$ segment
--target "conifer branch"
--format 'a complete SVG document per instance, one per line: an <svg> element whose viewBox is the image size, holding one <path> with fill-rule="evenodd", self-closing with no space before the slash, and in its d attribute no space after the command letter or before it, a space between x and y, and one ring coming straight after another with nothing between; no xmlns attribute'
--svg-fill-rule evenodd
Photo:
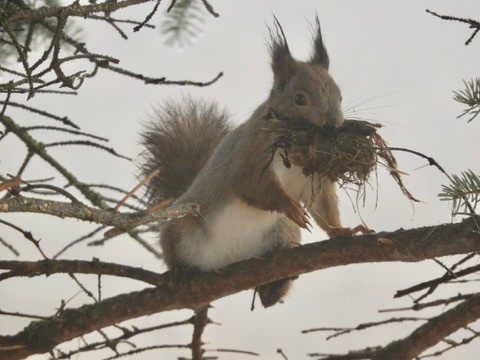
<svg viewBox="0 0 480 360"><path fill-rule="evenodd" d="M475 210L478 208L480 201L480 176L476 174L471 170L467 170L458 175L451 175L451 183L447 185L442 185L442 190L438 195L439 199L445 201L452 201L452 213L457 215L462 208L464 213L470 212L471 209Z"/></svg>
<svg viewBox="0 0 480 360"><path fill-rule="evenodd" d="M165 43L168 45L175 45L182 46L190 44L192 38L201 33L201 26L204 22L204 13L202 8L197 0L179 0L172 3L168 10L162 23L161 30L166 37Z"/></svg>
<svg viewBox="0 0 480 360"><path fill-rule="evenodd" d="M476 78L475 80L466 81L464 80L465 89L463 90L454 91L454 100L460 103L467 105L467 108L457 118L467 115L471 116L467 122L470 123L474 118L480 114L480 78Z"/></svg>

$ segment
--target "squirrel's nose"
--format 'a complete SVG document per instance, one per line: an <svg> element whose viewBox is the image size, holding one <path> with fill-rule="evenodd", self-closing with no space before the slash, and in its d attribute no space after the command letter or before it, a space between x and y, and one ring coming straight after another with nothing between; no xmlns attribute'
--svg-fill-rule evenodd
<svg viewBox="0 0 480 360"><path fill-rule="evenodd" d="M342 126L343 122L343 116L342 116L338 114L328 114L326 118L326 127L334 128L338 128Z"/></svg>

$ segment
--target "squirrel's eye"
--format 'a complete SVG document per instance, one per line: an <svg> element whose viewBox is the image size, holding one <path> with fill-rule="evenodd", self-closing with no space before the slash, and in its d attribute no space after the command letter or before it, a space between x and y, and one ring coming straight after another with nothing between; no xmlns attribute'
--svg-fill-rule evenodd
<svg viewBox="0 0 480 360"><path fill-rule="evenodd" d="M303 94L301 93L297 93L294 98L294 101L296 105L301 106L306 106L308 102L308 101L307 97Z"/></svg>

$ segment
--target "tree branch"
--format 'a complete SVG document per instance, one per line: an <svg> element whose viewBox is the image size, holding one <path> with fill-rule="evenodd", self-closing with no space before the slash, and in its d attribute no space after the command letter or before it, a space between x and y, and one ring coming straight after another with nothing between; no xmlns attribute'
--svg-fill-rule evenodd
<svg viewBox="0 0 480 360"><path fill-rule="evenodd" d="M31 198L20 196L14 196L9 198L0 200L0 213L9 213L20 212L39 213L51 215L63 218L67 217L116 227L126 231L134 228L138 226L182 216L189 214L195 214L198 210L196 205L192 204L185 206L178 206L160 209L151 214L146 214L142 211L133 213L123 213L112 210L103 210L87 206L79 202L72 202L72 203L41 199Z"/></svg>
<svg viewBox="0 0 480 360"><path fill-rule="evenodd" d="M352 237L343 237L276 252L265 258L255 258L234 264L218 271L203 273L166 273L160 276L157 287L113 297L92 305L85 305L77 309L67 309L53 320L33 322L16 335L0 337L0 349L8 348L11 350L0 350L0 359L18 359L33 354L46 352L61 343L90 332L122 321L159 312L184 308L196 308L231 294L276 280L331 267L357 263L398 261L415 262L435 257L480 251L480 236L476 231L477 216L456 224L451 224ZM480 300L476 300L472 312L476 315L480 305ZM388 244L378 239L386 239L392 240ZM462 321L454 323L459 324L466 321L466 314Z"/></svg>
<svg viewBox="0 0 480 360"><path fill-rule="evenodd" d="M435 288L442 283L446 283L450 280L456 279L466 275L474 273L480 271L480 265L476 265L465 269L461 270L455 273L447 273L440 277L429 281L423 282L419 284L409 287L409 288L397 291L394 297L396 298L411 294L411 293L430 288Z"/></svg>
<svg viewBox="0 0 480 360"><path fill-rule="evenodd" d="M49 155L45 149L44 144L41 143L32 138L29 133L20 127L8 116L0 116L0 121L5 127L9 131L15 134L27 147L29 151L37 155L52 166L54 168L66 179L82 193L91 203L100 207L106 208L106 206L101 195L82 183L72 174L63 167L59 162Z"/></svg>
<svg viewBox="0 0 480 360"><path fill-rule="evenodd" d="M57 273L65 273L109 275L139 280L152 285L156 285L161 282L161 275L157 273L140 268L117 264L101 262L95 259L91 261L71 260L53 260L47 259L35 262L23 261L12 261L0 260L0 269L5 270L10 270L10 272L0 274L0 281L13 277L28 276L38 276L44 274L48 276Z"/></svg>
<svg viewBox="0 0 480 360"><path fill-rule="evenodd" d="M109 1L104 1L103 3L87 5L80 5L76 0L70 5L63 7L50 7L44 6L39 8L19 11L7 17L8 21L13 22L23 20L34 21L38 21L46 19L50 17L57 17L60 12L63 12L67 16L75 16L84 17L90 14L100 12L106 12L110 13L123 8L153 1L154 0L126 0L122 1L117 1L113 2Z"/></svg>
<svg viewBox="0 0 480 360"><path fill-rule="evenodd" d="M465 301L453 308L433 318L423 325L418 328L411 334L405 338L391 343L375 353L371 360L408 360L414 358L443 339L450 334L480 318L480 297L475 297Z"/></svg>

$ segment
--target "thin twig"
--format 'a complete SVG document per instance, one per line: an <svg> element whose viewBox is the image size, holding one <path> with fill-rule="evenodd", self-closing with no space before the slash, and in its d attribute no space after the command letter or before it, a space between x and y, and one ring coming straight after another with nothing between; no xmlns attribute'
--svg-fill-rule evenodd
<svg viewBox="0 0 480 360"><path fill-rule="evenodd" d="M137 32L150 21L153 16L157 11L160 4L161 0L156 0L156 3L153 9L147 16L142 23L141 23L133 28L133 32Z"/></svg>
<svg viewBox="0 0 480 360"><path fill-rule="evenodd" d="M113 343L119 343L137 336L143 334L159 330L163 330L169 328L191 324L191 319L186 319L186 320L163 324L150 327L142 328L133 327L132 329L122 328L122 334L110 340ZM85 344L85 346L80 347L67 353L63 353L58 356L57 355L57 359L71 359L73 355L99 350L109 346L104 342L95 342L93 343Z"/></svg>
<svg viewBox="0 0 480 360"><path fill-rule="evenodd" d="M28 111L59 121L63 123L64 125L72 127L78 130L80 127L74 123L67 117L61 117L53 114L46 111L35 108L22 104L10 101L8 104L11 106L21 108ZM0 104L6 104L6 101L0 101Z"/></svg>
<svg viewBox="0 0 480 360"><path fill-rule="evenodd" d="M46 147L67 146L88 146L101 149L117 157L127 160L131 161L132 159L129 157L117 153L115 149L99 144L93 142L88 140L73 140L69 141L61 141L47 144L43 145Z"/></svg>
<svg viewBox="0 0 480 360"><path fill-rule="evenodd" d="M320 331L334 331L335 333L331 335L326 338L327 340L347 334L356 331L358 331L387 324L395 323L399 323L409 321L425 321L429 320L428 318L408 317L402 317L398 318L391 318L386 320L359 324L358 326L351 328L334 328L328 327L307 329L302 331L303 334Z"/></svg>
<svg viewBox="0 0 480 360"><path fill-rule="evenodd" d="M23 129L27 131L38 130L49 130L63 132L72 134L76 135L89 137L98 140L107 142L110 141L106 138L97 135L79 131L75 130L67 129L59 127L53 126L49 126L42 125L38 126L34 126L24 127Z"/></svg>
<svg viewBox="0 0 480 360"><path fill-rule="evenodd" d="M378 311L381 313L391 312L406 311L411 310L418 311L430 307L443 306L448 305L455 302L466 300L476 297L480 297L480 293L472 293L468 294L463 294L465 295L460 294L449 298L444 299L440 299L428 302L422 303L415 303L414 305L406 307L398 308L384 309Z"/></svg>
<svg viewBox="0 0 480 360"><path fill-rule="evenodd" d="M14 255L18 257L20 254L18 250L16 250L14 246L8 243L1 237L0 238L0 244L1 244L11 251Z"/></svg>
<svg viewBox="0 0 480 360"><path fill-rule="evenodd" d="M210 3L206 0L202 0L202 2L209 13L215 17L219 17L220 16L219 13L215 12L215 11Z"/></svg>
<svg viewBox="0 0 480 360"><path fill-rule="evenodd" d="M395 147L388 147L386 148L378 148L379 151L384 150L408 152L423 158L427 160L430 166L434 166L449 179L449 181L453 183L453 179L436 160L431 157L417 151L405 148ZM475 211L474 209L467 199L464 196L464 200L468 208L472 215L475 215Z"/></svg>
<svg viewBox="0 0 480 360"><path fill-rule="evenodd" d="M40 241L35 239L30 231L26 231L15 225L7 221L0 219L0 223L1 223L21 233L28 240L33 243L44 259L48 259L48 258L39 245Z"/></svg>
<svg viewBox="0 0 480 360"><path fill-rule="evenodd" d="M47 189L51 190L56 193L60 194L64 196L74 203L80 203L80 201L70 193L63 189L49 184L34 184L30 185L27 185L24 187L18 190L18 194L21 192L28 192L32 190L39 189Z"/></svg>
<svg viewBox="0 0 480 360"><path fill-rule="evenodd" d="M66 251L70 248L79 243L85 241L89 239L99 232L104 230L107 227L102 225L103 226L98 227L92 231L85 235L84 235L77 239L71 242L65 246L55 254L55 255L51 258L56 259Z"/></svg>
<svg viewBox="0 0 480 360"><path fill-rule="evenodd" d="M470 25L470 28L475 29L471 36L467 40L464 45L469 45L472 41L475 36L479 33L480 29L480 22L472 19L462 18L445 15L439 15L438 13L431 11L427 9L426 12L430 14L443 20L461 22Z"/></svg>
<svg viewBox="0 0 480 360"><path fill-rule="evenodd" d="M33 86L33 80L31 72L24 50L18 41L15 34L12 30L9 22L6 18L3 10L0 6L0 23L7 34L10 38L18 54L26 74L26 77L28 81L30 91L28 96L29 100L34 95Z"/></svg>
<svg viewBox="0 0 480 360"><path fill-rule="evenodd" d="M429 281L423 282L419 284L412 286L406 289L397 291L393 298L401 297L411 293L415 292L445 283L451 280L455 279L471 274L475 272L480 271L480 265L476 265L456 272L452 273L454 274L447 273L440 277Z"/></svg>

